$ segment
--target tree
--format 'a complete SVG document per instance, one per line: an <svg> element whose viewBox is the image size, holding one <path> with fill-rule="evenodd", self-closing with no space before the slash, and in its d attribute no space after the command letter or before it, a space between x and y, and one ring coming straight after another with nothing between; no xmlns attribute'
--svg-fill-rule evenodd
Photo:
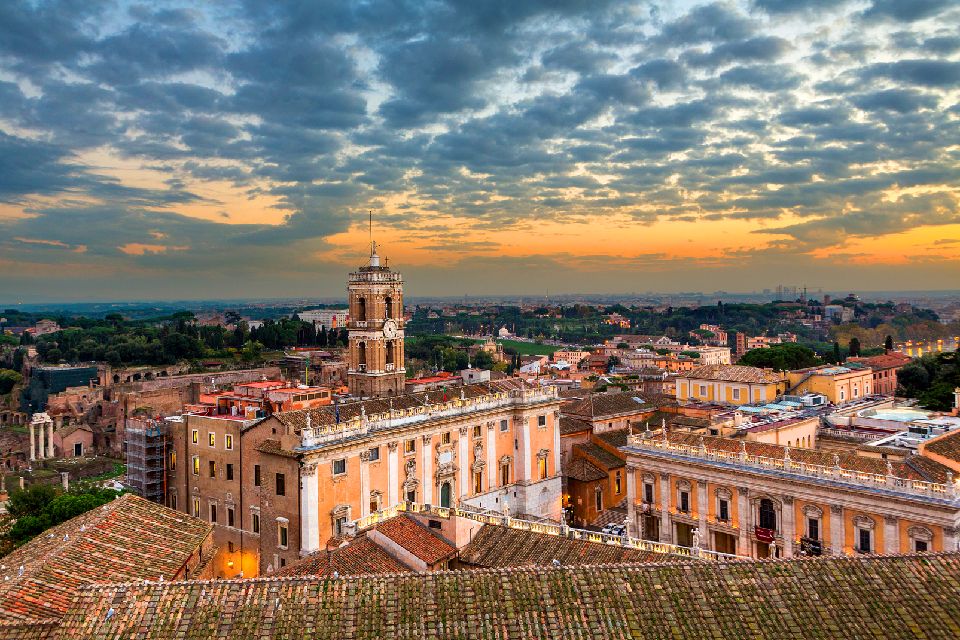
<svg viewBox="0 0 960 640"><path fill-rule="evenodd" d="M856 337L852 337L850 340L848 349L849 353L849 357L855 357L860 355L860 347L861 349L860 340Z"/></svg>
<svg viewBox="0 0 960 640"><path fill-rule="evenodd" d="M16 371L5 369L0 369L0 395L4 395L10 392L14 386L22 382L22 376Z"/></svg>
<svg viewBox="0 0 960 640"><path fill-rule="evenodd" d="M833 361L838 364L841 360L841 352L839 342L834 341L833 346Z"/></svg>
<svg viewBox="0 0 960 640"><path fill-rule="evenodd" d="M887 335L884 342L884 349L888 352L893 350L894 346L893 339L891 335Z"/></svg>
<svg viewBox="0 0 960 640"><path fill-rule="evenodd" d="M754 349L746 352L739 360L737 364L765 368L771 368L777 370L794 370L818 365L821 361L811 349L795 343L785 343L771 346L767 348Z"/></svg>

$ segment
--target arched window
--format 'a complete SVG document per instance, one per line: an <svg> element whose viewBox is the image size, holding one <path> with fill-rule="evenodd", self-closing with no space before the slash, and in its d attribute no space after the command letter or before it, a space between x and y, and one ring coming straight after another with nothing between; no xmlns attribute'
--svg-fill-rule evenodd
<svg viewBox="0 0 960 640"><path fill-rule="evenodd" d="M595 488L595 494L596 510L599 512L603 510L603 497L602 490L599 486Z"/></svg>
<svg viewBox="0 0 960 640"><path fill-rule="evenodd" d="M394 318L393 309L393 299L389 296L385 296L385 318Z"/></svg>
<svg viewBox="0 0 960 640"><path fill-rule="evenodd" d="M366 365L366 352L365 343L361 342L357 346L357 353L358 361L357 359L358 364L362 365Z"/></svg>
<svg viewBox="0 0 960 640"><path fill-rule="evenodd" d="M440 492L440 506L448 509L451 505L451 486L449 482L445 482L441 485Z"/></svg>
<svg viewBox="0 0 960 640"><path fill-rule="evenodd" d="M359 297L357 300L357 319L360 321L366 321L366 302L364 297Z"/></svg>
<svg viewBox="0 0 960 640"><path fill-rule="evenodd" d="M759 525L760 527L775 531L777 529L776 518L776 512L772 500L766 498L760 499L759 508Z"/></svg>
<svg viewBox="0 0 960 640"><path fill-rule="evenodd" d="M391 340L386 342L386 364L394 364L394 358L395 342Z"/></svg>

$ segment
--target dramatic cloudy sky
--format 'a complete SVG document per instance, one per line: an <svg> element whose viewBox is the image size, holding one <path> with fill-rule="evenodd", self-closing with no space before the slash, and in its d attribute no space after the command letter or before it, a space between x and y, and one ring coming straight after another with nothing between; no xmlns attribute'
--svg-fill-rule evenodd
<svg viewBox="0 0 960 640"><path fill-rule="evenodd" d="M365 257L367 210L373 210L383 251L407 277L410 294L756 290L781 283L833 289L956 288L960 279L960 3L950 0L733 0L709 3L599 0L326 0L171 3L0 1L0 301L33 300L338 295L346 272Z"/></svg>

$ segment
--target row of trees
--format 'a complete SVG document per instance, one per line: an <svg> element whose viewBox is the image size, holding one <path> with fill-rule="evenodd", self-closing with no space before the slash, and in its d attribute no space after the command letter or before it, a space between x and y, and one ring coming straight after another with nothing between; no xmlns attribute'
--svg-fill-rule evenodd
<svg viewBox="0 0 960 640"><path fill-rule="evenodd" d="M918 399L921 406L930 410L947 411L953 406L955 388L960 387L960 366L956 352L947 352L927 355L913 360L898 371L898 384L900 391L904 396Z"/></svg>

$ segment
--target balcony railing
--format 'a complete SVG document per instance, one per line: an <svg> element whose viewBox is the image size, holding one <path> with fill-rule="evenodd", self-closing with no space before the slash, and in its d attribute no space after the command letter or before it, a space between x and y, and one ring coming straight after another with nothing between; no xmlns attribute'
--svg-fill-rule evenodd
<svg viewBox="0 0 960 640"><path fill-rule="evenodd" d="M947 472L948 482L944 484L842 468L838 465L831 466L794 461L788 458L774 458L750 454L743 450L739 452L711 449L705 447L666 442L659 437L646 437L642 435L628 436L628 446L651 451L660 451L699 460L729 464L748 469L776 471L804 477L826 479L856 486L890 490L899 493L928 497L954 502L959 497L952 473Z"/></svg>
<svg viewBox="0 0 960 640"><path fill-rule="evenodd" d="M416 503L404 502L354 521L348 529L354 533L362 531L405 512L430 514L442 517L456 516L487 524L577 540L623 547L649 552L681 556L693 559L712 561L745 559L738 556L697 548L685 547L672 544L573 528L566 525L538 522L514 518L496 513L484 512L458 507L440 507Z"/></svg>
<svg viewBox="0 0 960 640"><path fill-rule="evenodd" d="M444 402L418 407L412 413L404 409L399 409L384 413L353 417L338 424L304 428L301 433L301 450L317 447L327 443L364 435L380 430L394 428L447 417L454 417L489 410L556 401L557 391L555 387L543 387L534 389L524 390L499 391L488 395L472 398L460 398L454 397Z"/></svg>

